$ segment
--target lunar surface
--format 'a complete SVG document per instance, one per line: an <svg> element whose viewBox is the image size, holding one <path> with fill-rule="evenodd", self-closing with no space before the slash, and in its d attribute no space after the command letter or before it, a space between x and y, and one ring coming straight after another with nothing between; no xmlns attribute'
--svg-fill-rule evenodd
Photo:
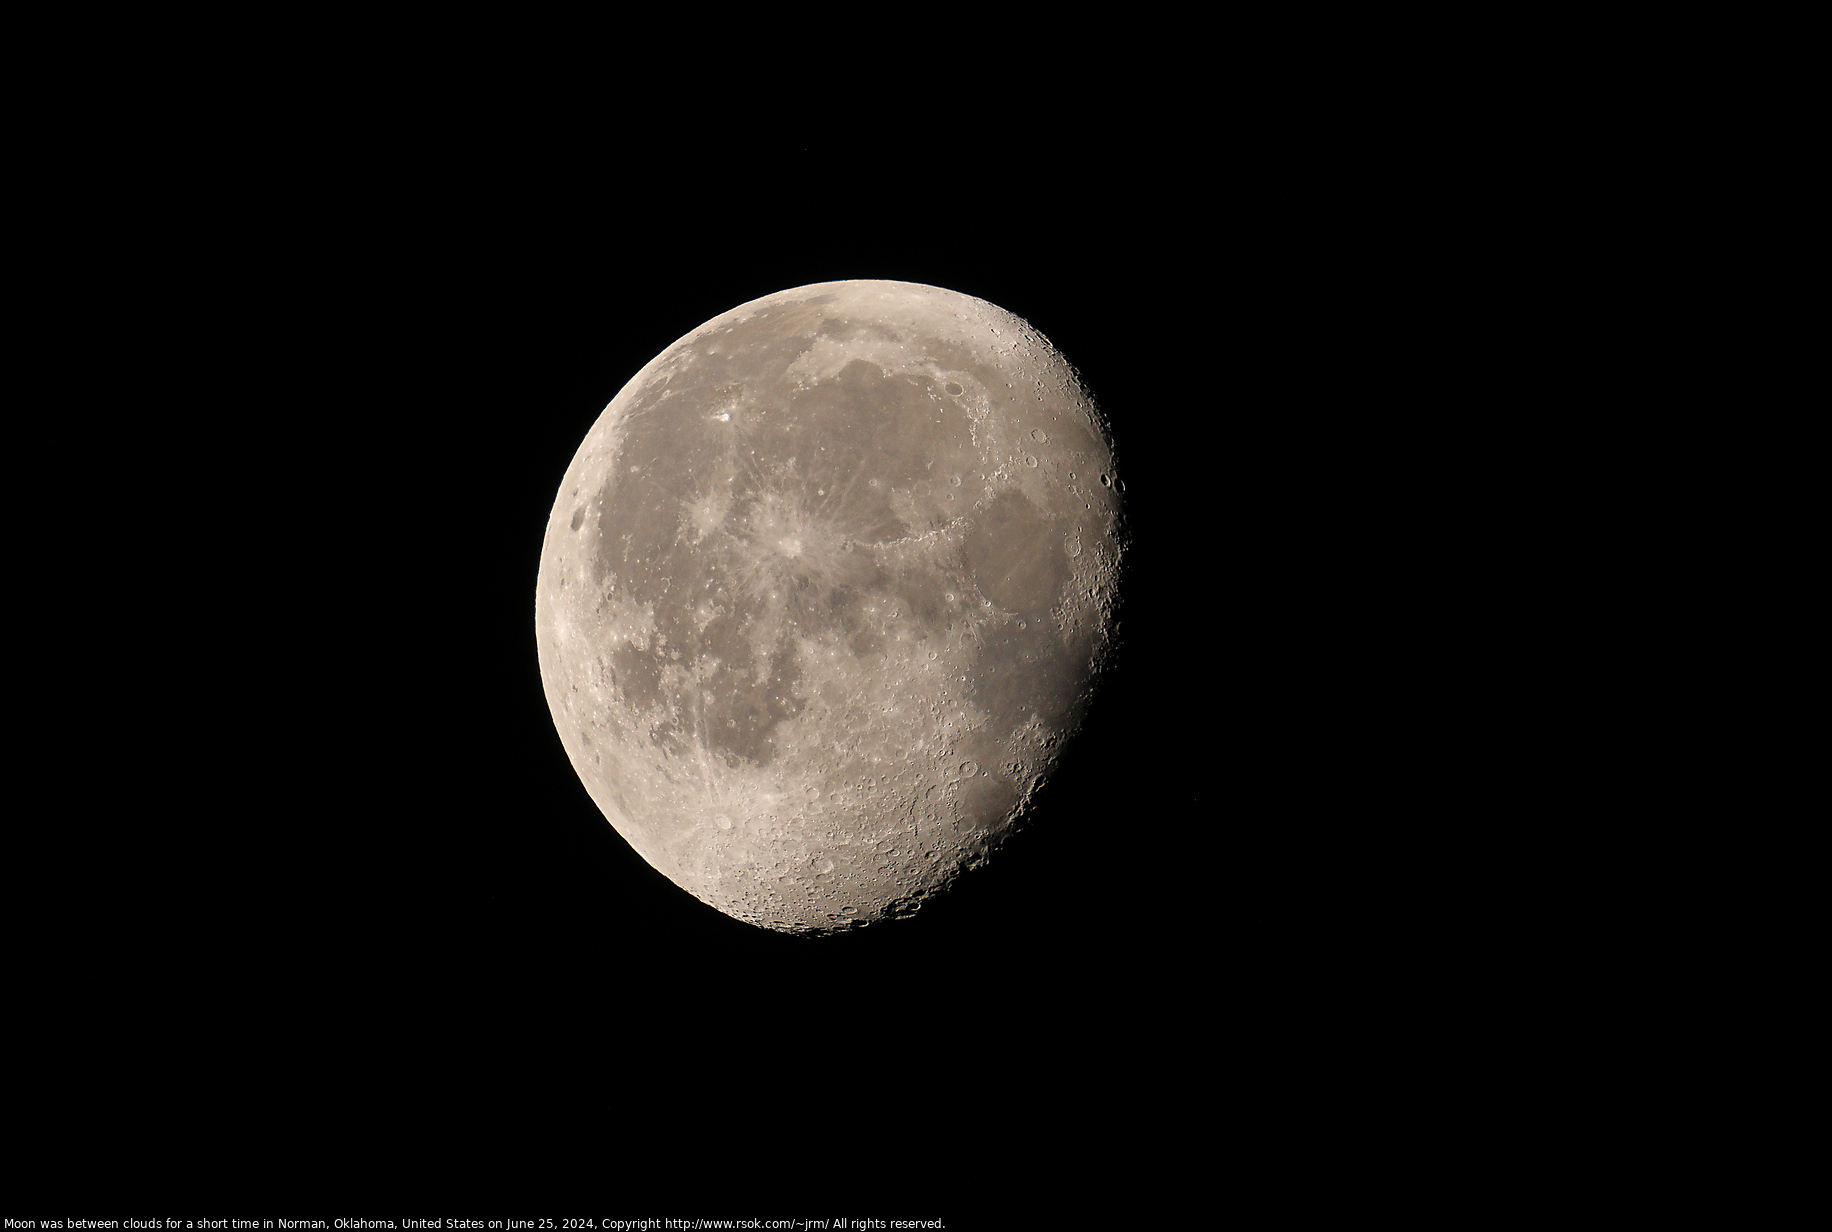
<svg viewBox="0 0 1832 1232"><path fill-rule="evenodd" d="M1125 534L1108 430L1075 372L1032 326L990 303L934 286L847 280L788 289L729 310L682 337L632 378L593 425L567 470L544 534L535 606L539 661L550 711L571 762L596 805L639 854L687 892L739 920L790 933L831 933L910 913L987 855L1019 822L1077 726L1108 657Z"/></svg>

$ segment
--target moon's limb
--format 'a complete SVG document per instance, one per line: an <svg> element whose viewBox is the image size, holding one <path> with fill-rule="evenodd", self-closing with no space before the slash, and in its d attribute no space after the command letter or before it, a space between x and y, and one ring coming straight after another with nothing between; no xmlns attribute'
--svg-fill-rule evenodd
<svg viewBox="0 0 1832 1232"><path fill-rule="evenodd" d="M852 280L801 287L744 304L698 327L643 367L599 417L568 468L546 529L535 599L538 653L548 704L571 761L594 801L637 852L685 890L736 918L792 933L838 930L909 911L987 853L1015 822L1076 724L1106 653L1124 538L1108 433L1071 366L1027 323L988 303L934 286Z"/></svg>

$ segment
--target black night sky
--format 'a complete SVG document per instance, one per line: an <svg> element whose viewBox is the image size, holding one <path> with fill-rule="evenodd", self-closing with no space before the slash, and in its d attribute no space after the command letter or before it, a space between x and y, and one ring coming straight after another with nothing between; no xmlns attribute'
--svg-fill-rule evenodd
<svg viewBox="0 0 1832 1232"><path fill-rule="evenodd" d="M169 366L227 373L194 422L148 526L171 551L143 592L158 667L143 685L134 773L93 785L15 896L20 987L76 1006L145 1005L165 1026L123 1040L82 1025L59 1045L89 1050L117 1098L237 1100L255 1108L415 1108L435 1122L502 1108L531 1121L582 1109L655 1139L835 1143L851 1199L892 1191L909 1211L974 1209L949 1178L1020 1140L1071 1175L1175 1115L1212 1115L1220 1062L1268 1081L1267 1042L1316 1028L1291 1000L1347 968L1340 910L1372 848L1365 799L1380 773L1341 753L1347 732L1397 721L1362 683L1382 588L1358 524L1327 503L1373 442L1339 392L1355 353L1326 343L1361 306L1292 202L1226 206L1193 148L1110 139L1077 174L1044 175L788 147L678 174L653 143L634 153L607 135L599 148L380 149L315 186L302 176L190 229L193 282ZM851 277L919 281L987 299L1036 325L1080 370L1111 423L1132 537L1114 672L1024 831L917 917L822 940L776 935L720 915L648 868L602 818L571 769L543 699L532 626L538 548L559 481L586 429L643 363L710 316L782 288ZM827 1193L785 1162L767 1192ZM933 1167L907 1154L920 1142L946 1159ZM1040 1173L1006 1178L1009 1202Z"/></svg>

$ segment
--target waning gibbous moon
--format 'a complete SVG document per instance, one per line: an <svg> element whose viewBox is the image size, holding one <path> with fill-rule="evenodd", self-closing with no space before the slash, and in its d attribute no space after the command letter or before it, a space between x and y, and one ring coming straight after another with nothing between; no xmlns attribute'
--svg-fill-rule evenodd
<svg viewBox="0 0 1832 1232"><path fill-rule="evenodd" d="M535 605L539 663L550 712L572 764L597 807L639 854L688 893L735 918L783 932L827 934L910 913L987 854L1014 828L1075 730L1109 653L1125 534L1109 433L1076 372L1032 326L988 302L937 287L890 281L838 281L785 290L728 310L685 335L633 376L596 421L568 466L544 534Z"/></svg>

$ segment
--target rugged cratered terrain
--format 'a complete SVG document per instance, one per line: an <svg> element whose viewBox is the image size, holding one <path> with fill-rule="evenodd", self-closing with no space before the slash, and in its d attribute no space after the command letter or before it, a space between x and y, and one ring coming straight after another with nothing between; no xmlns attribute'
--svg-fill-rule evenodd
<svg viewBox="0 0 1832 1232"><path fill-rule="evenodd" d="M693 330L638 372L597 420L568 468L546 529L536 593L537 644L548 704L571 761L600 810L643 857L694 896L741 920L789 932L828 932L906 913L984 856L1015 823L1076 725L1106 655L1124 534L1107 432L1072 369L1030 325L987 302L934 287L880 280L802 286L742 305Z"/></svg>

